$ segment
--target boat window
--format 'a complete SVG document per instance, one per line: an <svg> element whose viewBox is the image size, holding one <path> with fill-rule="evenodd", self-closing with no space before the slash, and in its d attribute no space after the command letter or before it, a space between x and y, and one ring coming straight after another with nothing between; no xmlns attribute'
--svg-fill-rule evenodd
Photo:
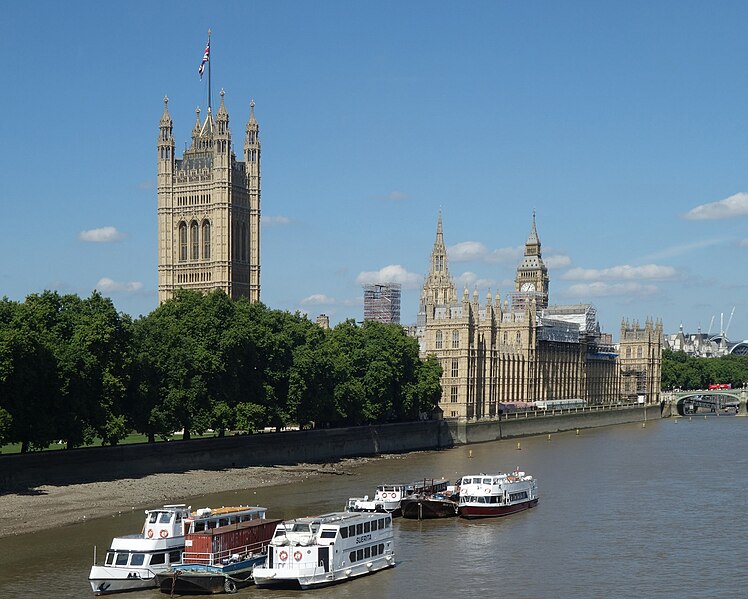
<svg viewBox="0 0 748 599"><path fill-rule="evenodd" d="M355 525L352 525L348 526L348 535L352 537L355 536Z"/></svg>
<svg viewBox="0 0 748 599"><path fill-rule="evenodd" d="M162 524L168 524L171 520L171 514L167 512L162 512L159 519L159 523Z"/></svg>
<svg viewBox="0 0 748 599"><path fill-rule="evenodd" d="M114 556L115 554L112 552L107 552L105 560L105 565L110 566L113 564Z"/></svg>
<svg viewBox="0 0 748 599"><path fill-rule="evenodd" d="M149 515L148 519L149 523L153 524L157 522L159 513L157 512L150 512Z"/></svg>
<svg viewBox="0 0 748 599"><path fill-rule="evenodd" d="M360 523L356 525L356 534L359 535L363 534L363 525L364 524Z"/></svg>
<svg viewBox="0 0 748 599"><path fill-rule="evenodd" d="M199 521L194 523L194 532L199 532L205 530L205 526L206 526L205 522Z"/></svg>
<svg viewBox="0 0 748 599"><path fill-rule="evenodd" d="M478 502L481 503L486 503L486 498L484 496L480 496L478 499Z"/></svg>
<svg viewBox="0 0 748 599"><path fill-rule="evenodd" d="M379 554L383 554L384 552L384 544L380 544L379 547Z"/></svg>
<svg viewBox="0 0 748 599"><path fill-rule="evenodd" d="M355 551L351 551L349 555L349 562L352 563L356 561L356 551L354 550Z"/></svg>
<svg viewBox="0 0 748 599"><path fill-rule="evenodd" d="M386 527L390 527L391 525L391 518L389 517L388 516L385 520L385 525Z"/></svg>
<svg viewBox="0 0 748 599"><path fill-rule="evenodd" d="M311 531L313 534L317 532L319 528L319 524L317 523L312 523L310 526Z"/></svg>
<svg viewBox="0 0 748 599"><path fill-rule="evenodd" d="M220 518L218 521L218 526L225 526L229 524L229 519L227 518Z"/></svg>
<svg viewBox="0 0 748 599"><path fill-rule="evenodd" d="M177 563L181 561L181 552L177 550L178 551L171 551L169 554L169 562L172 564Z"/></svg>
<svg viewBox="0 0 748 599"><path fill-rule="evenodd" d="M348 536L348 527L341 527L340 529L340 533L342 538L347 538Z"/></svg>
<svg viewBox="0 0 748 599"><path fill-rule="evenodd" d="M150 565L164 564L165 562L165 554L163 553L155 553L157 554L153 554L150 561Z"/></svg>
<svg viewBox="0 0 748 599"><path fill-rule="evenodd" d="M310 528L308 524L306 523L294 523L292 530L292 532L310 532Z"/></svg>
<svg viewBox="0 0 748 599"><path fill-rule="evenodd" d="M371 525L369 521L368 521L364 523L364 533L368 533L371 532Z"/></svg>
<svg viewBox="0 0 748 599"><path fill-rule="evenodd" d="M118 553L116 557L116 565L120 566L127 565L128 561L129 554L127 553Z"/></svg>
<svg viewBox="0 0 748 599"><path fill-rule="evenodd" d="M179 511L176 515L175 520L176 523L181 523L182 521L182 513L180 512Z"/></svg>
<svg viewBox="0 0 748 599"><path fill-rule="evenodd" d="M358 549L356 553L357 562L358 561L363 559L363 549Z"/></svg>
<svg viewBox="0 0 748 599"><path fill-rule="evenodd" d="M371 557L371 551L370 547L365 547L364 550L364 558L367 559Z"/></svg>
<svg viewBox="0 0 748 599"><path fill-rule="evenodd" d="M490 478L484 478L483 480L483 484L487 485L491 485L492 483L492 479Z"/></svg>
<svg viewBox="0 0 748 599"><path fill-rule="evenodd" d="M334 530L323 529L320 535L321 538L335 538L336 536L336 531Z"/></svg>
<svg viewBox="0 0 748 599"><path fill-rule="evenodd" d="M378 547L379 546L375 545L371 547L371 553L372 557L376 557L378 552Z"/></svg>
<svg viewBox="0 0 748 599"><path fill-rule="evenodd" d="M144 561L144 554L140 553L134 553L136 554L132 554L130 562L131 567L132 566L139 566L143 565Z"/></svg>

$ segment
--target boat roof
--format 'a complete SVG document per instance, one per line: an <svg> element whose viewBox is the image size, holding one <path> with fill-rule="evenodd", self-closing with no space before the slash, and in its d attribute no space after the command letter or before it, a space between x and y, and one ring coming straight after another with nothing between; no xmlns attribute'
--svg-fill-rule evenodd
<svg viewBox="0 0 748 599"><path fill-rule="evenodd" d="M282 525L304 523L335 524L361 519L367 519L378 518L388 514L376 512L333 512L316 516L310 516L286 520L282 522Z"/></svg>

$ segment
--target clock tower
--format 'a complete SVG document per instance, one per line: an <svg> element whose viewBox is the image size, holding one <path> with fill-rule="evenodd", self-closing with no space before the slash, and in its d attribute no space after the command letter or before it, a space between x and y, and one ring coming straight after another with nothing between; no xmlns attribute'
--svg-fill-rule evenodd
<svg viewBox="0 0 748 599"><path fill-rule="evenodd" d="M547 268L542 260L541 245L537 232L534 211L531 230L525 245L524 257L517 269L515 281L515 292L512 296L513 309L522 310L533 299L537 309L547 308L548 304L548 297L549 279Z"/></svg>

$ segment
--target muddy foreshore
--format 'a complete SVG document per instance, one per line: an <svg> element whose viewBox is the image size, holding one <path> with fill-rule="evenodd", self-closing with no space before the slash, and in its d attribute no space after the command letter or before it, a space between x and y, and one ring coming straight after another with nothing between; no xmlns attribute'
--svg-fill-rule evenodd
<svg viewBox="0 0 748 599"><path fill-rule="evenodd" d="M55 486L42 486L20 493L8 493L0 496L0 537L29 533L140 508L151 508L165 503L178 502L185 497L228 491L273 486L313 477L351 474L356 467L368 461L387 458L387 457L346 459L330 464L300 464L289 466L233 468L218 471L198 470L175 474L166 473L111 481Z"/></svg>

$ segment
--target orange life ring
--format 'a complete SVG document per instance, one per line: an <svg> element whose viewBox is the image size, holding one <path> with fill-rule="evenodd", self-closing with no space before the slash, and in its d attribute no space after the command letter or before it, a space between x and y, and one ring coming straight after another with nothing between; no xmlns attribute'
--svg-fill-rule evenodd
<svg viewBox="0 0 748 599"><path fill-rule="evenodd" d="M302 557L302 553L300 551L296 551L294 554L294 558L296 561L300 561Z"/></svg>
<svg viewBox="0 0 748 599"><path fill-rule="evenodd" d="M153 536L153 530L151 529L149 529L147 533L148 538L152 538Z"/></svg>
<svg viewBox="0 0 748 599"><path fill-rule="evenodd" d="M282 550L279 554L279 559L282 561L286 561L288 557L288 553L284 550Z"/></svg>
<svg viewBox="0 0 748 599"><path fill-rule="evenodd" d="M162 529L159 534L162 539L165 538L167 538L169 535L168 531L166 529Z"/></svg>

